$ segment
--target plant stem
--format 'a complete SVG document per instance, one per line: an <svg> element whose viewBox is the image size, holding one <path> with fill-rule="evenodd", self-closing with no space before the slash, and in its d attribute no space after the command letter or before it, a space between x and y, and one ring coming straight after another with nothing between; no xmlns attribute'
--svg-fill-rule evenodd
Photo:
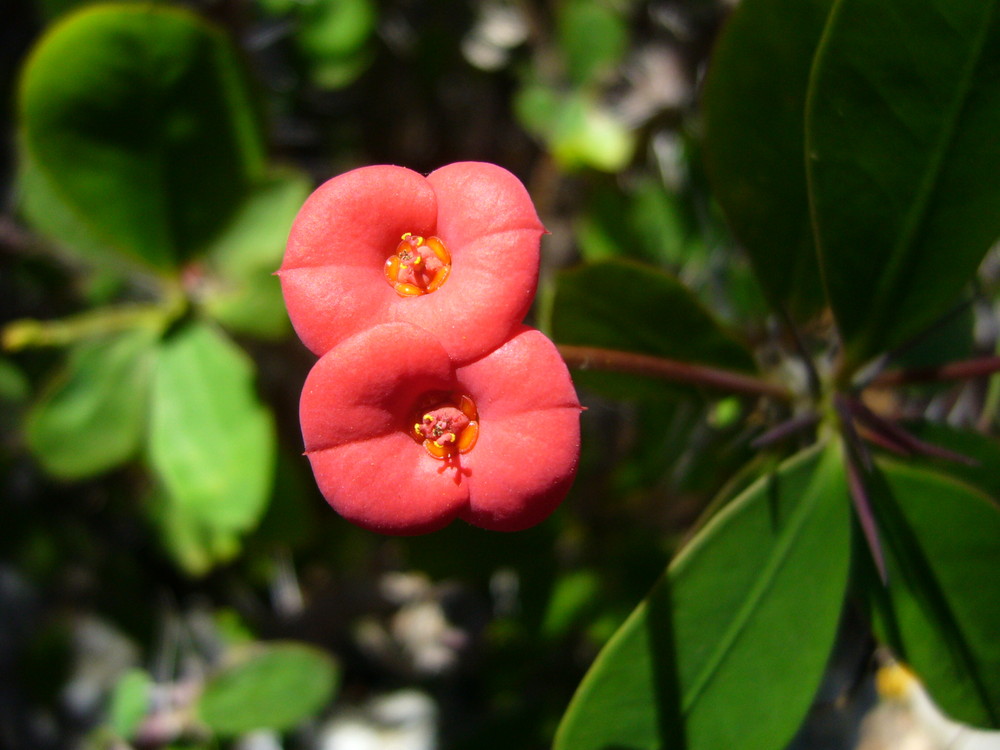
<svg viewBox="0 0 1000 750"><path fill-rule="evenodd" d="M558 345L558 349L569 367L575 369L593 369L617 372L623 372L653 377L677 383L684 383L743 395L768 397L790 402L794 395L783 386L752 376L726 370L648 355L586 346Z"/></svg>
<svg viewBox="0 0 1000 750"><path fill-rule="evenodd" d="M941 366L889 371L881 373L872 381L871 386L891 386L915 383L970 379L994 374L1000 371L1000 357L996 356L985 357L949 363Z"/></svg>
<svg viewBox="0 0 1000 750"><path fill-rule="evenodd" d="M112 307L101 308L58 320L43 321L32 319L15 320L0 329L0 350L15 351L30 347L54 347L65 346L85 339L108 335L135 328L143 327L162 330L177 313L171 307L159 304L129 304Z"/></svg>

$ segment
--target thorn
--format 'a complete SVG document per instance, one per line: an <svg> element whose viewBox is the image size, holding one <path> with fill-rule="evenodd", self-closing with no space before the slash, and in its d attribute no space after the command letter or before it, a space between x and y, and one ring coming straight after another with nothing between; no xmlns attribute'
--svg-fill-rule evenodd
<svg viewBox="0 0 1000 750"><path fill-rule="evenodd" d="M838 393L834 397L834 406L840 420L843 434L845 441L856 456L860 459L865 471L871 471L873 467L873 460L866 444L860 438L855 427L852 416L850 399Z"/></svg>
<svg viewBox="0 0 1000 750"><path fill-rule="evenodd" d="M888 585L888 577L886 565L882 548L878 534L877 524L871 507L870 498L866 489L860 468L857 464L854 453L848 444L846 452L846 469L849 491L857 516L883 585Z"/></svg>
<svg viewBox="0 0 1000 750"><path fill-rule="evenodd" d="M921 440L897 425L883 418L872 411L860 401L848 400L847 406L857 419L876 435L912 454L934 457L959 463L969 466L978 466L979 462L973 458Z"/></svg>
<svg viewBox="0 0 1000 750"><path fill-rule="evenodd" d="M819 415L813 412L809 412L789 419L766 431L752 440L749 445L755 449L767 447L813 427L819 422Z"/></svg>

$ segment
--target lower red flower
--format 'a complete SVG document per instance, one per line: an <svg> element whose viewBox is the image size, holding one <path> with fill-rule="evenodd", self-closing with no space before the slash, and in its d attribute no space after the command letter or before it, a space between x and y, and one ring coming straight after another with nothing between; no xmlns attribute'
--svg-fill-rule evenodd
<svg viewBox="0 0 1000 750"><path fill-rule="evenodd" d="M390 323L373 327L339 344L319 360L306 380L299 409L305 446L320 489L332 507L349 520L365 528L389 534L417 534L436 530L459 518L483 528L505 531L522 530L545 519L564 498L576 473L579 451L579 417L581 409L567 370L554 345L542 333L523 326L494 352L458 368L433 335L409 323Z"/></svg>

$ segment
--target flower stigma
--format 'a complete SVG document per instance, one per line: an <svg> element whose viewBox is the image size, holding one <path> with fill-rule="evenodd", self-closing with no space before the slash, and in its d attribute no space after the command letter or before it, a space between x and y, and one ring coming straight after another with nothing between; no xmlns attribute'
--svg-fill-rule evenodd
<svg viewBox="0 0 1000 750"><path fill-rule="evenodd" d="M412 427L411 436L425 448L429 455L436 459L443 460L453 457L456 453L463 454L467 453L475 446L479 432L478 412L474 401L468 396L444 393L430 395L420 402Z"/></svg>
<svg viewBox="0 0 1000 750"><path fill-rule="evenodd" d="M419 296L436 291L444 284L451 270L451 256L441 239L433 235L426 238L408 233L404 234L393 255L389 256L384 265L384 274L387 281L400 296L407 297Z"/></svg>

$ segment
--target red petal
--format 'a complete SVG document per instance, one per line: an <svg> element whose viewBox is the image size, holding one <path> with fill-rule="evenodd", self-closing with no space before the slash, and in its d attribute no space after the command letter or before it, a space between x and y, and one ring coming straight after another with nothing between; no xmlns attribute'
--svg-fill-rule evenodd
<svg viewBox="0 0 1000 750"><path fill-rule="evenodd" d="M384 314L385 308L399 301L398 295L386 281L383 270L386 259L394 252L403 233L430 234L435 228L437 205L433 190L425 178L409 169L391 166L374 166L354 170L327 181L309 197L294 222L279 275L290 319L303 343L319 356L345 338L376 323L392 320L393 316Z"/></svg>
<svg viewBox="0 0 1000 750"><path fill-rule="evenodd" d="M388 257L394 253L404 233L430 234L436 222L437 202L432 188L426 179L414 171L401 167L380 165L356 169L328 180L310 196L298 214L291 230L282 269L324 266L367 266L376 261L375 267L380 269Z"/></svg>
<svg viewBox="0 0 1000 750"><path fill-rule="evenodd" d="M580 408L560 407L525 413L497 420L482 420L476 446L463 458L469 469L470 504L459 516L472 524L491 530L510 531L525 529L542 521L550 515L567 495L576 473L580 449L579 426Z"/></svg>
<svg viewBox="0 0 1000 750"><path fill-rule="evenodd" d="M355 441L366 440L395 432L405 434L410 428L411 411L417 398L428 391L449 390L453 387L453 370L447 355L430 334L414 326L400 323L373 327L343 342L320 359L306 378L300 403L300 418L306 451L312 452ZM407 436L412 446L424 453L423 449Z"/></svg>
<svg viewBox="0 0 1000 750"><path fill-rule="evenodd" d="M459 369L458 376L461 386L468 392L472 393L482 421L534 409L565 407L579 410L579 402L567 368L554 344L543 333L522 325L517 333L501 347L476 362Z"/></svg>
<svg viewBox="0 0 1000 750"><path fill-rule="evenodd" d="M319 488L332 507L344 517L362 527L389 534L417 534L434 530L451 522L468 503L469 483L459 467L433 458L408 434L416 400L427 391L450 390L454 384L451 362L444 351L426 331L407 324L379 325L348 339L322 357L309 374L301 397L300 414L305 445Z"/></svg>
<svg viewBox="0 0 1000 750"><path fill-rule="evenodd" d="M510 531L526 528L544 520L565 497L576 474L580 445L580 406L566 367L553 344L540 331L524 328L502 347L457 373L460 389L471 394L478 407L480 430L476 445L464 458L470 471L470 506L460 516L469 522L488 529Z"/></svg>
<svg viewBox="0 0 1000 750"><path fill-rule="evenodd" d="M319 488L333 509L348 520L364 528L386 534L399 535L422 534L442 528L455 519L468 502L469 484L456 468L429 456L423 447L401 432L395 432L370 440L342 445L308 454Z"/></svg>

